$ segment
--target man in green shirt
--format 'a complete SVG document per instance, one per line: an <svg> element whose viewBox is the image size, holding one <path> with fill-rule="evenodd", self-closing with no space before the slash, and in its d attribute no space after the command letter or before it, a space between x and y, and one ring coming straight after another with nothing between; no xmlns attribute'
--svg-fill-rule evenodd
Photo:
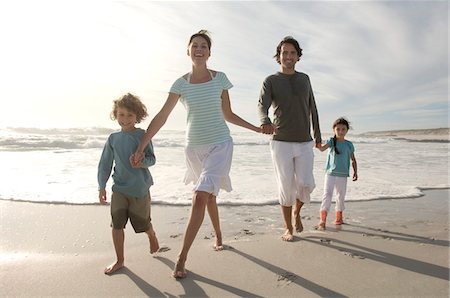
<svg viewBox="0 0 450 298"><path fill-rule="evenodd" d="M270 145L279 191L279 198L286 229L281 238L285 241L293 241L292 206L294 206L294 224L296 231L300 233L303 229L300 214L300 210L304 203L309 203L311 193L315 187L313 173L314 151L315 143L321 143L321 135L318 114L312 88L308 75L295 71L295 64L299 61L303 51L295 39L288 36L279 43L274 57L281 67L280 71L267 77L264 81L261 90L258 106L262 132L273 135ZM273 107L273 123L268 116L269 107ZM315 142L311 136L311 125L313 129Z"/></svg>

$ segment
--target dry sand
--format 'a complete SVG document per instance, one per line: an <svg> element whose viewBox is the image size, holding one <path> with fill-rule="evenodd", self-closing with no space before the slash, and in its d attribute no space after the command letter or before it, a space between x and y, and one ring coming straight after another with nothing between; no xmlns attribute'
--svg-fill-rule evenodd
<svg viewBox="0 0 450 298"><path fill-rule="evenodd" d="M1 201L0 296L98 296L203 297L444 297L449 296L449 189L425 191L426 195L419 198L347 203L344 219L347 223L337 230L331 223L334 218L329 218L328 231L320 232L313 229L318 220L319 204L312 204L301 210L305 232L297 234L293 242L282 242L279 237L283 231L279 206L245 206L219 207L226 251L217 252L212 249L214 239L209 219L206 218L190 252L187 264L188 277L180 282L172 278L171 273L181 242L190 207L152 206L153 221L161 246L169 249L155 257L148 253L148 243L145 234L134 234L130 225L126 231L125 247L126 267L111 276L103 275L103 268L115 259L109 224L109 206L53 205L23 202Z"/></svg>

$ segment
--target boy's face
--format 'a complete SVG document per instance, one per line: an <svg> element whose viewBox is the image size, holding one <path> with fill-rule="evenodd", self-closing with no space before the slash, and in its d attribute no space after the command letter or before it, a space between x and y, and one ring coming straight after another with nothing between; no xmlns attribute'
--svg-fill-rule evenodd
<svg viewBox="0 0 450 298"><path fill-rule="evenodd" d="M131 131L135 129L135 125L137 122L136 114L132 112L125 108L118 107L117 112L117 120L122 129L122 131Z"/></svg>

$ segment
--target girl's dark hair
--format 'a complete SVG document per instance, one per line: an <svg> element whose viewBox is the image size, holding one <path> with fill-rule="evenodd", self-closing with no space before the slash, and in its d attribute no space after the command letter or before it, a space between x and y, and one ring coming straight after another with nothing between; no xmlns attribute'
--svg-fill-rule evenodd
<svg viewBox="0 0 450 298"><path fill-rule="evenodd" d="M346 129L350 129L350 122L346 119L342 117L334 121L333 124L332 128L334 129L337 125L344 125L348 128ZM341 153L337 150L336 141L337 143L337 138L335 134L332 140L332 145L333 149L336 154L340 154Z"/></svg>
<svg viewBox="0 0 450 298"><path fill-rule="evenodd" d="M302 50L297 40L296 40L291 36L287 36L283 38L283 39L278 45L276 50L276 54L273 56L280 65L280 60L281 48L283 44L288 43L292 45L293 45L297 52L299 59L302 55Z"/></svg>
<svg viewBox="0 0 450 298"><path fill-rule="evenodd" d="M205 39L208 45L209 50L211 50L212 41L209 35L211 34L206 30L201 30L191 36L188 43L188 48L192 41L195 37L201 37Z"/></svg>
<svg viewBox="0 0 450 298"><path fill-rule="evenodd" d="M148 116L146 107L141 101L138 97L130 93L127 93L120 98L116 100L113 101L113 109L111 113L111 119L116 121L117 117L117 111L119 107L124 108L133 113L136 114L136 122L139 123Z"/></svg>

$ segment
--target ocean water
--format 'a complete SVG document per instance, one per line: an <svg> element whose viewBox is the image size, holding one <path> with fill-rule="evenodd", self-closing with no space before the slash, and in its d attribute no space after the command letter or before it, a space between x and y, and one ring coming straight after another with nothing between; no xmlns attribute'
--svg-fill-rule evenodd
<svg viewBox="0 0 450 298"><path fill-rule="evenodd" d="M0 132L0 162L3 172L0 185L0 200L18 200L49 203L86 204L98 204L97 179L97 166L105 140L113 130L106 128L52 129L2 128ZM397 138L387 133L375 136L365 135L348 135L347 139L353 142L355 146L359 178L355 183L349 179L346 201L354 201L413 197L422 196L422 189L449 188L449 145L448 141L424 140L419 141L406 138ZM277 189L268 143L269 136L249 132L232 130L232 136L235 144L231 176L233 191L228 193L223 191L219 194L218 203L224 205L259 205L278 204ZM186 205L191 203L192 185L185 185L182 181L185 172L184 151L184 131L175 131L161 130L153 140L157 160L156 165L150 168L155 184L151 187L152 204ZM311 196L312 202L321 202L326 154L315 149L315 161L314 172L316 187ZM110 179L107 189L109 195L112 179ZM322 138L326 139L330 135L324 134Z"/></svg>

